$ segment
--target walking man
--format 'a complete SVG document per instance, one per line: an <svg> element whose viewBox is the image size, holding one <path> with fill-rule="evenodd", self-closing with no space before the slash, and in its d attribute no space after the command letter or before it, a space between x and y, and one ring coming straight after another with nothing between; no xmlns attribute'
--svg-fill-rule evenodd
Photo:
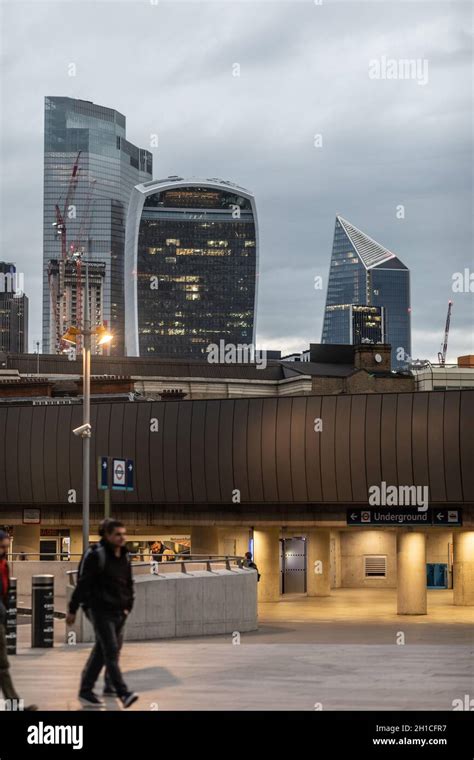
<svg viewBox="0 0 474 760"><path fill-rule="evenodd" d="M14 704L19 710L21 702L12 682L7 654L6 626L8 593L9 589L9 570L7 558L9 545L9 536L2 530L0 530L0 690L2 691L4 699L11 701L11 709L15 709ZM37 710L37 705L30 705L24 708L26 711L33 711Z"/></svg>
<svg viewBox="0 0 474 760"><path fill-rule="evenodd" d="M82 673L79 696L81 703L87 706L98 707L105 703L95 695L93 690L101 670L105 665L106 673L104 695L114 695L120 699L124 707L129 707L138 699L138 695L130 691L125 683L119 665L119 655L122 643L125 623L133 605L134 598L132 572L129 553L126 548L126 532L124 524L118 520L107 518L101 524L99 532L101 539L99 544L90 548L85 552L79 568L77 584L71 597L66 623L71 626L74 622L77 610L82 606L94 628L96 642Z"/></svg>

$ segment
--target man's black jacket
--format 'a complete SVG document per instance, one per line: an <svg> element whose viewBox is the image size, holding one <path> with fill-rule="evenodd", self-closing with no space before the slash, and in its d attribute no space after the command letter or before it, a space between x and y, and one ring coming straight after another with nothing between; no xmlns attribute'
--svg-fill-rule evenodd
<svg viewBox="0 0 474 760"><path fill-rule="evenodd" d="M132 609L134 597L132 572L130 560L127 549L122 546L120 556L116 557L112 546L102 538L100 545L105 553L105 562L100 562L100 549L90 550L84 559L81 571L69 605L69 612L75 614L80 604L94 611L114 613Z"/></svg>

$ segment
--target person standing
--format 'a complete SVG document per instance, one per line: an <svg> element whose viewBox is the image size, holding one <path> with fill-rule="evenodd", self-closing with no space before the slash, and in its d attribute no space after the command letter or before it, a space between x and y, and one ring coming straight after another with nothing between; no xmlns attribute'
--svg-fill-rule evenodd
<svg viewBox="0 0 474 760"><path fill-rule="evenodd" d="M261 576L258 570L258 568L256 564L253 560L252 553L248 551L248 552L245 553L245 559L242 564L243 567L250 568L256 570L257 574L257 582L259 582Z"/></svg>
<svg viewBox="0 0 474 760"><path fill-rule="evenodd" d="M128 708L138 699L138 695L129 690L123 678L119 665L119 657L126 620L133 606L134 597L132 571L129 553L126 548L126 531L123 523L107 517L101 524L99 532L101 539L99 544L88 549L83 556L79 567L77 583L71 598L65 623L73 625L78 608L82 606L94 628L96 642L82 672L79 695L79 699L82 704L93 707L103 706L103 701L97 697L93 690L102 668L106 667L106 684L104 694L115 694L121 701L123 706Z"/></svg>
<svg viewBox="0 0 474 760"><path fill-rule="evenodd" d="M2 692L5 700L15 700L17 705L20 703L20 698L15 689L11 678L7 653L6 625L7 617L7 609L9 586L9 570L7 558L10 540L8 534L0 529L0 689ZM23 708L28 711L34 711L38 709L36 705L33 704Z"/></svg>

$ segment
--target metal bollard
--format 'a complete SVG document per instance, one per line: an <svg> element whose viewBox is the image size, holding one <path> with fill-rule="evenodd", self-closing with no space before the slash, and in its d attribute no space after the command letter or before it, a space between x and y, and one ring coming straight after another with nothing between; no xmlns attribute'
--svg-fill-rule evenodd
<svg viewBox="0 0 474 760"><path fill-rule="evenodd" d="M8 655L16 655L17 651L17 579L10 576L9 583L10 583L7 601L6 637Z"/></svg>
<svg viewBox="0 0 474 760"><path fill-rule="evenodd" d="M34 575L32 578L32 641L31 646L45 648L54 646L54 575L47 575Z"/></svg>

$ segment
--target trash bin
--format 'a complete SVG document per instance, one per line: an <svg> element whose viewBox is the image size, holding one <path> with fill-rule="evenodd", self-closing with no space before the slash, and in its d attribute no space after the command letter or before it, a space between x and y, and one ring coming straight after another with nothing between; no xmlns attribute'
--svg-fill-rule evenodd
<svg viewBox="0 0 474 760"><path fill-rule="evenodd" d="M17 651L17 579L10 576L9 583L9 589L7 601L6 637L8 655L16 655Z"/></svg>
<svg viewBox="0 0 474 760"><path fill-rule="evenodd" d="M31 646L43 648L52 647L54 643L54 575L34 575L32 578L32 642Z"/></svg>

